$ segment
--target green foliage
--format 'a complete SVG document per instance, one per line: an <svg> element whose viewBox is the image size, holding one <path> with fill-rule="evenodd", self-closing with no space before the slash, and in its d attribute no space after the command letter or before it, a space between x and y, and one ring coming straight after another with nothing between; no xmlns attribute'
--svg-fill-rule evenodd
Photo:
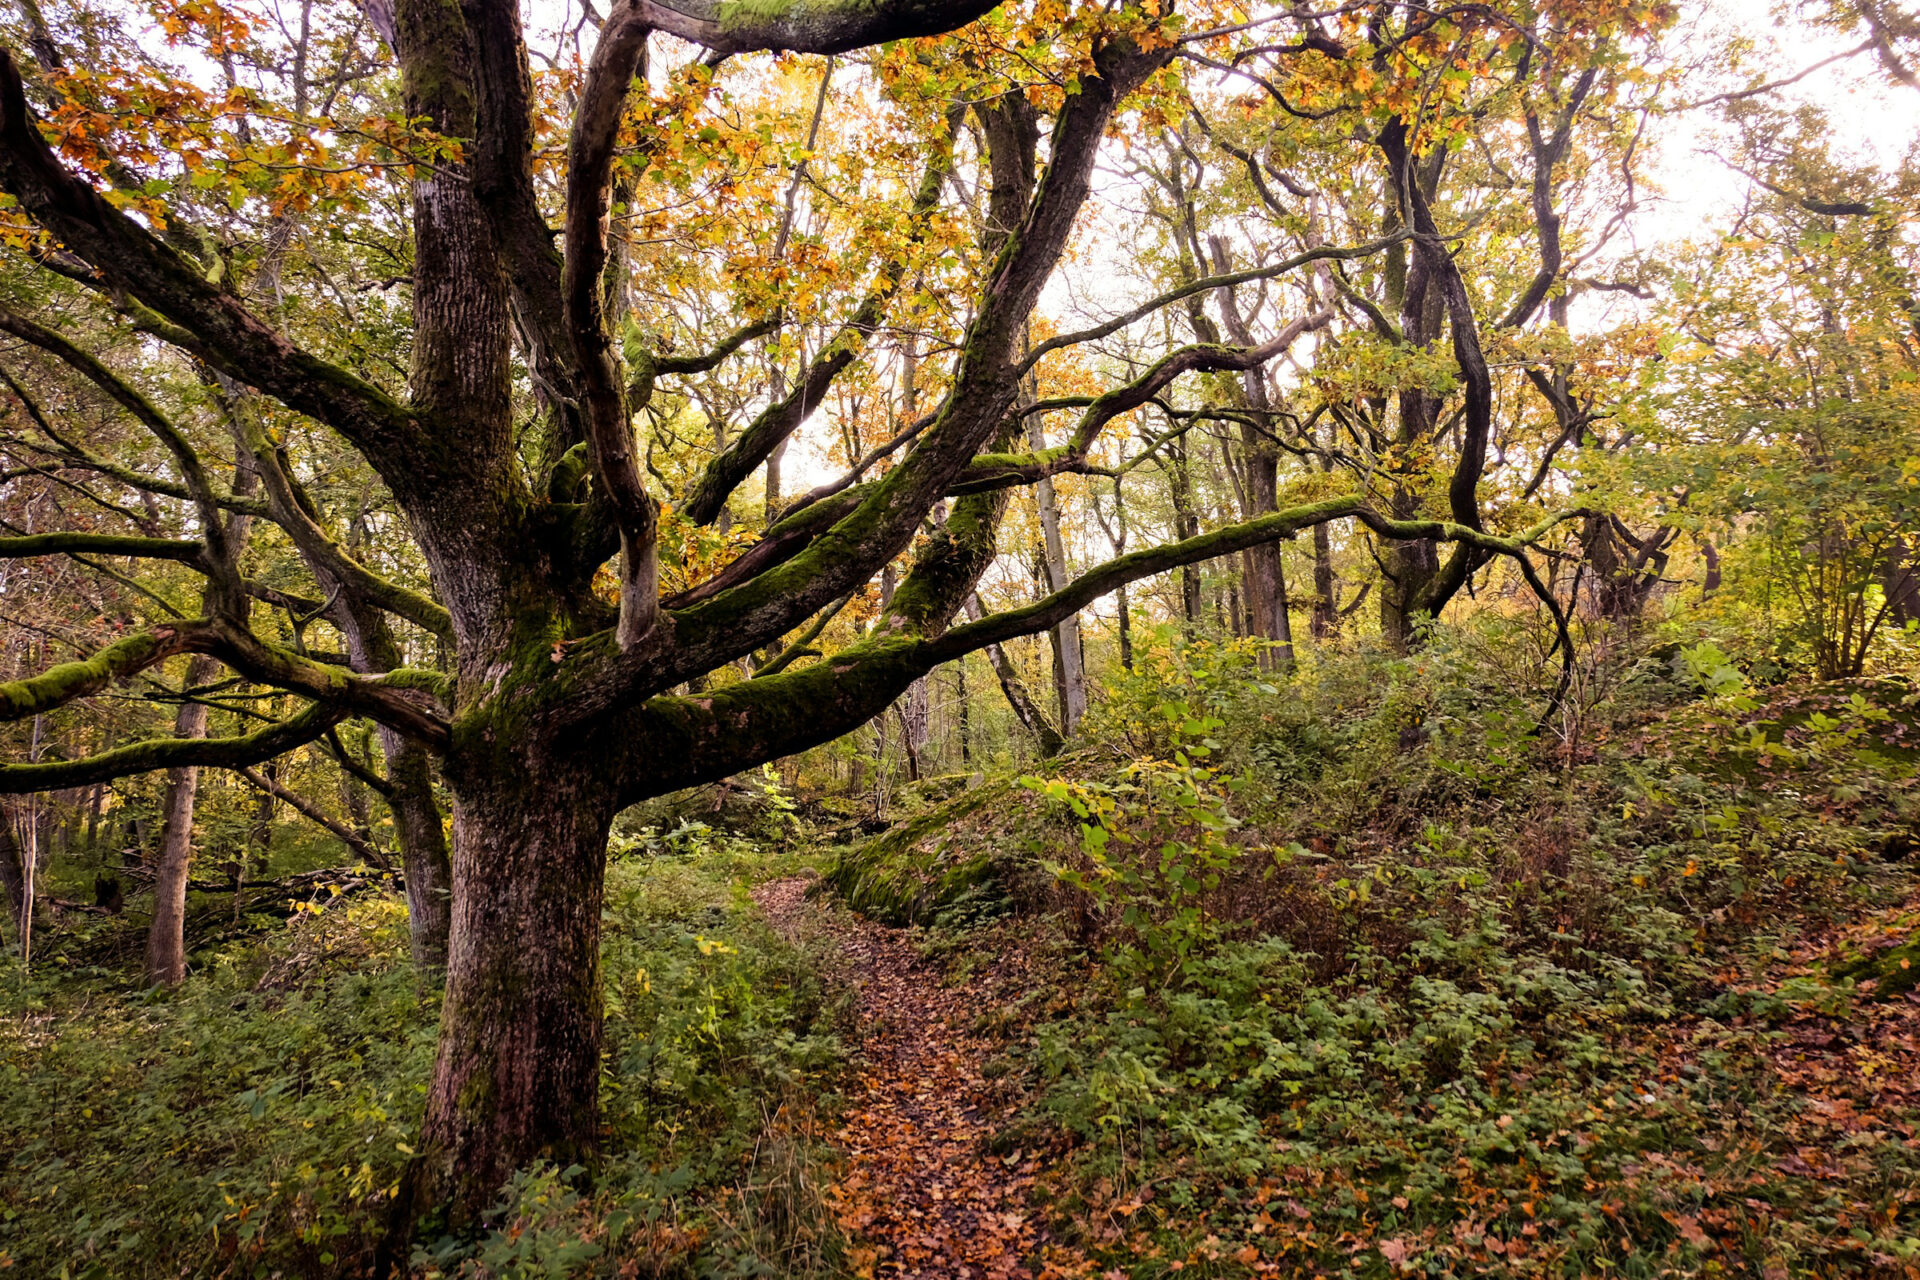
<svg viewBox="0 0 1920 1280"><path fill-rule="evenodd" d="M1113 783L1022 777L1021 784L1066 807L1078 822L1079 859L1047 864L1057 878L1086 895L1118 928L1108 956L1121 970L1157 988L1177 981L1188 962L1216 936L1220 923L1208 915L1208 904L1237 856L1226 835L1239 824L1227 808L1227 794L1238 782L1199 762L1212 753L1210 734L1225 724L1217 718L1189 716L1185 703L1165 707L1171 740L1186 744L1174 749L1172 761L1145 759L1132 762Z"/></svg>
<svg viewBox="0 0 1920 1280"><path fill-rule="evenodd" d="M419 985L408 963L404 905L385 896L297 914L275 937L232 945L175 992L158 996L75 977L5 982L0 1054L0 1258L25 1274L126 1279L192 1274L338 1276L363 1270L416 1133L436 1029L437 992ZM809 957L756 923L744 887L780 864L743 849L618 861L611 867L605 944L608 1155L589 1182L578 1170L532 1169L515 1176L480 1238L426 1242L417 1263L426 1273L490 1278L608 1274L620 1259L651 1259L661 1273L762 1276L770 1266L805 1274L832 1251L835 1235L815 1204L807 1146L782 1106L838 1061L830 1004Z"/></svg>
<svg viewBox="0 0 1920 1280"><path fill-rule="evenodd" d="M1866 1261L1914 1255L1900 1207L1920 1178L1905 1148L1849 1149L1829 1181L1794 1162L1827 1113L1779 1090L1769 1064L1774 1042L1810 1019L1846 1018L1856 1006L1854 977L1896 986L1903 939L1828 973L1815 967L1760 981L1794 936L1909 884L1875 855L1886 831L1912 822L1907 688L1889 681L1755 695L1724 649L1699 642L1668 661L1619 656L1581 758L1565 760L1535 730L1539 691L1510 672L1527 661L1491 619L1466 634L1438 628L1416 658L1347 654L1297 678L1288 698L1245 692L1226 723L1191 714L1197 690L1172 686L1157 741L1205 740L1212 754L1130 763L1102 778L1027 778L1072 824L1041 835L1100 956L1070 1012L1034 1027L1026 1059L1039 1119L1069 1134L1076 1154L1052 1186L1055 1214L1102 1265L1157 1277L1175 1261L1206 1274L1487 1275L1854 1274ZM1224 754L1246 761L1227 787Z"/></svg>

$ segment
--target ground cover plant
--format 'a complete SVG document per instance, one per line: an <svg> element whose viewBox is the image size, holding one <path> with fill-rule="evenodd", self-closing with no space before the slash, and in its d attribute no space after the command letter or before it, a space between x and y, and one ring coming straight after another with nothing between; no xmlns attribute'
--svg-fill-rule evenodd
<svg viewBox="0 0 1920 1280"><path fill-rule="evenodd" d="M0 8L0 1187L0 1270L71 1276L1035 1276L1911 1274L1920 835L1920 19L1909 0L1307 0L1262 8L1230 0L23 0Z"/></svg>

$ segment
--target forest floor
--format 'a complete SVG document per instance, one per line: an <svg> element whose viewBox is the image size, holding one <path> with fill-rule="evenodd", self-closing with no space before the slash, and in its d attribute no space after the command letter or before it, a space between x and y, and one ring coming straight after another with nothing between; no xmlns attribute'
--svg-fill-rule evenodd
<svg viewBox="0 0 1920 1280"><path fill-rule="evenodd" d="M857 1002L858 1044L830 1142L840 1151L838 1174L825 1199L853 1246L848 1259L859 1276L1047 1280L1118 1274L1105 1250L1093 1256L1048 1231L1046 1203L1055 1198L1058 1152L1017 1119L1028 1098L992 1065L1019 1049L1022 998L1059 980L1021 928L996 927L990 953L962 969L930 951L924 934L867 919L828 895L810 895L811 877L789 877L761 884L752 896L773 927L825 957L829 981L852 992ZM1901 903L1814 933L1756 970L1727 969L1719 977L1742 1003L1773 1007L1758 1027L1737 1016L1731 1029L1694 1012L1642 1034L1667 1084L1698 1071L1700 1059L1729 1051L1765 1080L1758 1091L1790 1103L1791 1121L1745 1178L1757 1187L1776 1174L1840 1188L1874 1183L1890 1149L1920 1146L1911 1122L1920 1070L1920 992L1835 1007L1825 975L1836 954L1873 952L1909 935L1920 914L1920 893ZM1745 1225L1725 1210L1703 1207L1666 1214L1680 1238L1710 1251L1724 1232L1728 1248ZM1858 1242L1865 1272L1898 1272L1896 1261ZM1029 1138L1026 1150L1005 1150L996 1133ZM1841 1197L1840 1227L1866 1208Z"/></svg>
<svg viewBox="0 0 1920 1280"><path fill-rule="evenodd" d="M1018 1150L996 1155L986 1141L1012 1119L1020 1101L988 1079L983 1069L1005 1046L985 1025L989 1012L1015 1001L1031 987L1031 955L1017 945L998 952L989 967L964 986L948 986L939 963L924 958L906 930L872 921L839 905L808 896L811 878L793 877L764 883L752 895L773 926L785 935L827 942L833 978L855 990L861 1035L835 1140L844 1163L827 1197L841 1225L857 1243L851 1259L858 1274L943 1280L1017 1280L1084 1273L1087 1263L1079 1253L1049 1241L1041 1216L1030 1203L1042 1155Z"/></svg>

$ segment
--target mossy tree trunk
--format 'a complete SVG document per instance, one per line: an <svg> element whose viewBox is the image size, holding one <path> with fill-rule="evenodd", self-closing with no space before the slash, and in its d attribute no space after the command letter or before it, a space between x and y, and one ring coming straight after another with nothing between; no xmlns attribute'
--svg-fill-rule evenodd
<svg viewBox="0 0 1920 1280"><path fill-rule="evenodd" d="M456 761L450 934L439 1045L428 1094L415 1186L468 1211L485 1205L511 1171L541 1157L565 1164L590 1160L597 1146L601 1038L600 923L607 836L614 810L614 788L592 763L575 755L525 744L509 752Z"/></svg>

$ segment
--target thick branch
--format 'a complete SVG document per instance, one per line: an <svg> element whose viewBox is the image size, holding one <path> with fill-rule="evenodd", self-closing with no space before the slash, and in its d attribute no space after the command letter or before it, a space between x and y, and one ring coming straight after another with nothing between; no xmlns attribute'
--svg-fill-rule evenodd
<svg viewBox="0 0 1920 1280"><path fill-rule="evenodd" d="M36 676L0 685L0 721L17 720L48 712L77 699L91 695L117 680L124 680L179 653L208 651L216 641L210 624L197 621L159 628L120 639L85 659L59 664Z"/></svg>
<svg viewBox="0 0 1920 1280"><path fill-rule="evenodd" d="M630 86L644 59L649 29L640 4L619 0L604 25L585 76L570 142L565 218L566 250L563 283L566 321L581 384L588 450L599 492L610 507L621 539L620 616L615 637L622 652L633 647L653 629L658 613L657 509L644 485L636 459L627 398L605 309L602 280L608 259L613 157ZM650 387L653 368L641 369L643 382Z"/></svg>
<svg viewBox="0 0 1920 1280"><path fill-rule="evenodd" d="M734 354L746 343L775 331L781 323L777 317L770 317L749 324L735 331L707 352L683 356L655 355L653 364L656 375L687 375L707 372Z"/></svg>
<svg viewBox="0 0 1920 1280"><path fill-rule="evenodd" d="M450 612L427 595L385 579L357 561L310 515L282 461L258 426L243 413L230 410L230 420L240 441L254 457L256 471L265 483L274 521L282 527L315 572L329 578L367 602L415 623L429 632L452 642L455 635Z"/></svg>
<svg viewBox="0 0 1920 1280"><path fill-rule="evenodd" d="M902 39L938 35L964 26L994 9L999 0L711 0L646 0L637 7L648 25L721 53L772 51L831 54Z"/></svg>

